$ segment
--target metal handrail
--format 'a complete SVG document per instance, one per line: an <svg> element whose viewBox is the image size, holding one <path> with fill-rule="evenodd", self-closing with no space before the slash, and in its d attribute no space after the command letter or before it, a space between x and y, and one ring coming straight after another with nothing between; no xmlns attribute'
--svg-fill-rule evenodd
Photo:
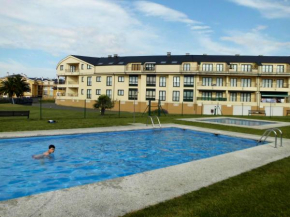
<svg viewBox="0 0 290 217"><path fill-rule="evenodd" d="M150 119L153 127L155 127L153 120L151 116L148 116L146 122L146 126L148 126L148 119Z"/></svg>
<svg viewBox="0 0 290 217"><path fill-rule="evenodd" d="M158 116L155 116L158 122L160 128L161 128L161 124L159 119Z"/></svg>
<svg viewBox="0 0 290 217"><path fill-rule="evenodd" d="M276 129L280 134L280 147L282 147L282 131L280 129L276 128L273 128L266 130L258 141L257 144L261 142L265 142L267 138L268 138L272 131L275 135L275 148L277 148L277 134ZM264 141L263 139L264 137Z"/></svg>

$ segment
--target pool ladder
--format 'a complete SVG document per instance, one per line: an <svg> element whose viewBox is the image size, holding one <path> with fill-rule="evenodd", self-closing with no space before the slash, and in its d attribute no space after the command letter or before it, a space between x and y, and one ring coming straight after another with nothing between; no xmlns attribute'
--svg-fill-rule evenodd
<svg viewBox="0 0 290 217"><path fill-rule="evenodd" d="M266 130L259 140L258 140L257 144L260 143L265 142L268 137L271 133L272 131L275 135L275 148L277 148L277 132L281 133L280 134L280 147L282 147L282 135L283 135L281 130L277 128L273 128Z"/></svg>
<svg viewBox="0 0 290 217"><path fill-rule="evenodd" d="M146 122L146 126L148 126L148 120L150 119L151 122L153 127L155 127L155 126L153 118L155 117L157 119L159 127L161 128L161 124L159 119L158 116L155 116L151 117L153 116L148 116Z"/></svg>

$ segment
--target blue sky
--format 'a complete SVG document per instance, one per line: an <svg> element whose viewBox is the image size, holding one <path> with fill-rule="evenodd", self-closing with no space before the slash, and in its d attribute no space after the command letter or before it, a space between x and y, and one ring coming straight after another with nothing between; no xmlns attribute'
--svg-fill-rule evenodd
<svg viewBox="0 0 290 217"><path fill-rule="evenodd" d="M247 55L273 55L290 56L290 0L153 0L149 1L129 0L64 0L60 1L44 0L0 0L0 77L14 73L22 73L30 77L43 77L56 78L56 65L62 59L71 54L99 57L115 54L123 56L142 55L165 55L169 50L172 54L181 55L186 53L195 54L211 54L232 55L236 54Z"/></svg>

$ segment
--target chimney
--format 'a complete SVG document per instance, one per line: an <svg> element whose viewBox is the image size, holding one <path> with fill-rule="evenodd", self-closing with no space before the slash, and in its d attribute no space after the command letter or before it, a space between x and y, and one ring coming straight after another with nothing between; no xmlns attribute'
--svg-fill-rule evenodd
<svg viewBox="0 0 290 217"><path fill-rule="evenodd" d="M170 57L171 56L171 52L167 52L167 57Z"/></svg>
<svg viewBox="0 0 290 217"><path fill-rule="evenodd" d="M108 58L111 58L112 56L113 55L108 55Z"/></svg>
<svg viewBox="0 0 290 217"><path fill-rule="evenodd" d="M186 53L186 55L190 55L190 53Z"/></svg>
<svg viewBox="0 0 290 217"><path fill-rule="evenodd" d="M114 54L114 58L118 58L118 54Z"/></svg>

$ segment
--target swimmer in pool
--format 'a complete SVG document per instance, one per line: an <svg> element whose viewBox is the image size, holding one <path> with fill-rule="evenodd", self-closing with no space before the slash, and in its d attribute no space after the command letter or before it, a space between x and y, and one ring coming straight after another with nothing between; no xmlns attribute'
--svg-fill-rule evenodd
<svg viewBox="0 0 290 217"><path fill-rule="evenodd" d="M48 151L47 151L42 154L37 155L33 155L32 158L37 159L42 159L46 157L50 157L50 154L54 153L55 149L55 146L53 145L49 145L49 147Z"/></svg>

